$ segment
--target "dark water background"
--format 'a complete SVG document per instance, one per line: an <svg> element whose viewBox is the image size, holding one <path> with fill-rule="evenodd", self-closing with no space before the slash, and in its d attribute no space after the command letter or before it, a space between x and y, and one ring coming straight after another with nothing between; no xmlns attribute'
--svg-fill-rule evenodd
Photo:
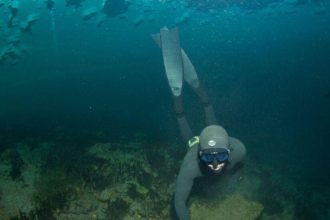
<svg viewBox="0 0 330 220"><path fill-rule="evenodd" d="M312 4L301 6L258 10L252 13L243 12L239 9L223 11L216 15L205 12L190 10L191 16L184 22L179 24L182 46L190 57L213 104L220 123L228 130L229 134L239 138L246 144L250 157L300 176L307 181L325 181L329 177L330 115L330 25L329 4L325 2L326 13L315 13L320 6ZM136 5L131 5L126 19L113 18L107 21L99 28L91 21L83 21L80 9L65 8L60 2L54 10L56 29L57 47L54 42L51 27L51 17L47 9L37 9L32 6L22 8L22 14L39 10L40 20L32 27L32 34L23 37L31 52L15 65L0 66L0 133L2 142L6 143L30 137L46 139L60 132L65 135L76 135L83 141L88 141L88 133L103 132L108 140L114 141L123 136L131 137L138 133L145 133L148 138L170 142L179 138L170 94L164 72L160 50L154 44L150 36L165 25L173 27L177 18L184 13L184 8L171 11L174 6L159 5L153 12L153 20L134 26L133 21L141 13ZM196 98L189 88L184 87L185 104L188 117L197 135L203 127L202 112Z"/></svg>

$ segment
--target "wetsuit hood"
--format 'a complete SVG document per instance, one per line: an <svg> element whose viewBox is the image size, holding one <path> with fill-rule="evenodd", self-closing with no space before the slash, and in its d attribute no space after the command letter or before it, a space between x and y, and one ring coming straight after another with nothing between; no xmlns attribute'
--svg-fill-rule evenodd
<svg viewBox="0 0 330 220"><path fill-rule="evenodd" d="M227 133L225 129L222 127L218 125L212 125L203 129L201 133L199 138L200 142L200 150L204 150L217 148L221 148L228 149L229 145L229 138Z"/></svg>

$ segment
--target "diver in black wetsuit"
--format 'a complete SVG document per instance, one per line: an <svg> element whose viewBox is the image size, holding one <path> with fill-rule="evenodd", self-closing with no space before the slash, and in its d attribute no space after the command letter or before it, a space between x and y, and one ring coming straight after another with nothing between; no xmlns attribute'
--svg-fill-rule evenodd
<svg viewBox="0 0 330 220"><path fill-rule="evenodd" d="M193 185L194 179L201 176L218 175L235 167L238 163L242 161L246 153L245 145L237 139L229 136L224 128L218 125L214 112L207 95L201 86L195 69L186 53L180 46L178 30L177 28L170 30L166 28L162 28L159 34L153 35L154 41L161 47L165 69L170 88L174 99L174 105L177 119L183 140L188 144L189 148L185 156L177 178L174 197L174 205L176 217L182 220L189 220L190 216L186 203ZM181 92L183 81L187 82L199 97L203 105L207 127L205 127L199 136L193 136L192 132L186 119L183 108Z"/></svg>

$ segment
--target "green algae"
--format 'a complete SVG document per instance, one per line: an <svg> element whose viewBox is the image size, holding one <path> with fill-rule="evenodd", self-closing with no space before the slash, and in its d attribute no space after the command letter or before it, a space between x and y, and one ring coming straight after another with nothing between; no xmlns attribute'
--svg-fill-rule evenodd
<svg viewBox="0 0 330 220"><path fill-rule="evenodd" d="M254 220L258 218L261 214L263 208L262 204L255 201L251 201L245 198L241 195L237 193L228 196L222 200L217 201L213 201L199 200L194 201L190 207L191 217L192 220L204 219L207 215L207 219L212 220L216 220L220 219L225 220Z"/></svg>
<svg viewBox="0 0 330 220"><path fill-rule="evenodd" d="M146 142L128 141L117 142L119 143L98 143L86 148L59 146L52 143L38 144L34 147L19 145L17 150L27 167L23 169L23 178L34 190L34 209L29 212L18 212L15 216L6 213L0 208L0 212L12 217L31 216L41 219L71 220L90 219L106 220L117 219L129 220L134 219L170 219L170 209L176 175L180 167L181 157L177 151L173 152L165 146L155 145L151 147ZM221 219L258 219L262 220L275 219L294 219L298 209L302 217L306 212L303 206L300 210L295 201L305 201L303 197L299 195L300 190L296 189L297 185L283 176L273 168L262 166L246 159L243 172L229 175L218 182L206 181L206 185L197 181L195 185L200 188L200 192L193 190L189 201L192 219ZM11 154L3 153L1 157L7 159L0 162L0 170L2 177L7 180L4 184L13 184L10 175L11 164L9 159ZM307 198L318 206L328 203L315 196ZM27 181L31 175L35 177L37 181ZM280 204L281 209L274 208L275 204ZM0 198L1 202L8 201ZM27 174L28 170L34 174ZM238 178L232 179L233 175ZM229 184L231 188L226 188ZM0 190L6 188L2 186Z"/></svg>

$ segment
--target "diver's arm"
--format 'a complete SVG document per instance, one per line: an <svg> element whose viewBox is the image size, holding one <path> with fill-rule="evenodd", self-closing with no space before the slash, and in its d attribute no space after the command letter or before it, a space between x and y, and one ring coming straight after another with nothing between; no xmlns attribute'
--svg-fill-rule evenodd
<svg viewBox="0 0 330 220"><path fill-rule="evenodd" d="M228 169L232 169L240 162L242 162L246 154L246 150L245 146L241 141L236 138L232 137L229 137L229 141L230 145L229 147L230 151L229 164Z"/></svg>
<svg viewBox="0 0 330 220"><path fill-rule="evenodd" d="M174 204L175 210L177 215L180 220L190 220L190 216L188 207L186 205L187 200L189 196L194 180L196 177L201 176L201 173L198 165L197 158L197 146L189 150L186 156L185 157L178 176L177 179L174 198Z"/></svg>

